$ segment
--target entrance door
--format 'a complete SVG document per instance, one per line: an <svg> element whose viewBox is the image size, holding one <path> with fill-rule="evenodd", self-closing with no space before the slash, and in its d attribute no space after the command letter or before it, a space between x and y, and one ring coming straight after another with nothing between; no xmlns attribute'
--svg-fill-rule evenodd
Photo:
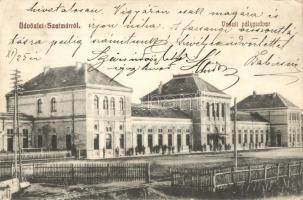
<svg viewBox="0 0 303 200"><path fill-rule="evenodd" d="M66 148L67 150L71 150L71 136L72 135L68 134L66 136Z"/></svg>
<svg viewBox="0 0 303 200"><path fill-rule="evenodd" d="M277 134L277 146L281 146L281 134Z"/></svg>
<svg viewBox="0 0 303 200"><path fill-rule="evenodd" d="M12 137L8 137L7 140L7 151L8 151L12 152L13 150L13 138Z"/></svg>
<svg viewBox="0 0 303 200"><path fill-rule="evenodd" d="M138 134L137 137L137 144L138 148L141 148L142 146L142 134Z"/></svg>
<svg viewBox="0 0 303 200"><path fill-rule="evenodd" d="M54 135L52 137L52 150L56 150L57 148L57 137L58 136Z"/></svg>
<svg viewBox="0 0 303 200"><path fill-rule="evenodd" d="M148 137L148 147L151 148L152 148L153 144L153 139L152 134L149 134Z"/></svg>
<svg viewBox="0 0 303 200"><path fill-rule="evenodd" d="M178 134L177 137L177 144L178 152L180 152L181 144L181 134Z"/></svg>

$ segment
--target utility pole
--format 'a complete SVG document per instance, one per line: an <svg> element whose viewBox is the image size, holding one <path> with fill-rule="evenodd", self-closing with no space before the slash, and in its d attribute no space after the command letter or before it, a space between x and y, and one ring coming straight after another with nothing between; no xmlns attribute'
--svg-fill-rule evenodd
<svg viewBox="0 0 303 200"><path fill-rule="evenodd" d="M238 162L237 158L238 160L237 149L237 125L236 120L237 122L237 100L238 99L234 98L234 150L235 166L235 171L237 168Z"/></svg>
<svg viewBox="0 0 303 200"><path fill-rule="evenodd" d="M14 94L14 114L13 121L14 139L14 143L15 149L14 147L15 159L15 174L16 178L18 178L18 174L17 165L18 163L17 158L19 161L19 180L21 180L22 176L22 171L21 152L20 135L19 128L19 124L18 97L19 93L21 89L21 82L20 77L21 77L20 73L22 73L17 69L13 71L14 72L10 75L12 76L11 79L13 81L13 85L14 89L13 88ZM18 159L17 156L17 151L18 153Z"/></svg>

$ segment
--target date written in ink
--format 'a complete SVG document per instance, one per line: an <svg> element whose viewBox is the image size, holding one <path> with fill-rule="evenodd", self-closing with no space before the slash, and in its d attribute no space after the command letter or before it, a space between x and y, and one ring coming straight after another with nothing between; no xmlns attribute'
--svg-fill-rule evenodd
<svg viewBox="0 0 303 200"><path fill-rule="evenodd" d="M37 56L39 55L34 55L38 53L37 52L33 53L26 52L24 53L19 52L17 48L13 48L8 50L6 57L9 61L10 64L15 61L16 62L22 62L37 61L41 60L41 57Z"/></svg>

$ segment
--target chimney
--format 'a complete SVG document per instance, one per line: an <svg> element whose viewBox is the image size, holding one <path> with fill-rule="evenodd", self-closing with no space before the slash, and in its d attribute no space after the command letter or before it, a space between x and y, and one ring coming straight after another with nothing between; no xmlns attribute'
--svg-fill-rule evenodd
<svg viewBox="0 0 303 200"><path fill-rule="evenodd" d="M256 95L257 95L255 89L253 92L253 96L255 99Z"/></svg>
<svg viewBox="0 0 303 200"><path fill-rule="evenodd" d="M48 74L47 73L50 69L50 67L49 66L45 66L44 69L44 75Z"/></svg>
<svg viewBox="0 0 303 200"><path fill-rule="evenodd" d="M76 69L75 67L76 71L79 71L83 65L84 64L80 62L76 62Z"/></svg>
<svg viewBox="0 0 303 200"><path fill-rule="evenodd" d="M158 94L162 94L162 89L163 85L161 80L158 87Z"/></svg>

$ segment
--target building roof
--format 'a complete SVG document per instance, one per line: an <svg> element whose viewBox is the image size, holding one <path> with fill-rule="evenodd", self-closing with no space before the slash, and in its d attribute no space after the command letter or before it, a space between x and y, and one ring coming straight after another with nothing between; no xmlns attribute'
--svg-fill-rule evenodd
<svg viewBox="0 0 303 200"><path fill-rule="evenodd" d="M249 112L237 111L237 121L243 121L260 122L268 122L268 120L264 119L261 115L255 112ZM234 114L231 114L231 119L233 122L234 118Z"/></svg>
<svg viewBox="0 0 303 200"><path fill-rule="evenodd" d="M14 114L13 112L0 112L0 119L13 120ZM22 113L19 113L19 120L32 120L34 119L33 116Z"/></svg>
<svg viewBox="0 0 303 200"><path fill-rule="evenodd" d="M141 117L160 118L180 118L191 119L189 115L182 111L178 109L174 108L170 108L151 106L139 104L138 104L136 105L132 105L131 109L131 113L132 117Z"/></svg>
<svg viewBox="0 0 303 200"><path fill-rule="evenodd" d="M253 95L248 96L238 103L237 104L237 108L240 109L248 109L265 108L269 108L286 107L284 108L293 107L298 107L295 105L280 94L279 93L263 94L257 95L255 91L253 94Z"/></svg>
<svg viewBox="0 0 303 200"><path fill-rule="evenodd" d="M74 86L82 86L88 84L93 84L109 86L122 87L127 88L127 87L112 79L97 69L91 70L87 70L89 65L81 63L77 63L77 64L73 66L55 67L56 68L45 67L43 72L39 74L33 78L23 84L23 90L28 91L48 89L67 87Z"/></svg>
<svg viewBox="0 0 303 200"><path fill-rule="evenodd" d="M200 92L203 91L217 93L222 94L226 94L214 86L202 79L196 74L190 73L192 74L187 74L173 75L173 78L164 84L160 83L159 87L154 90L140 99L143 101L147 101L151 100L156 97L157 98L162 98L170 96L170 98L181 98L186 97L190 95L200 95Z"/></svg>

